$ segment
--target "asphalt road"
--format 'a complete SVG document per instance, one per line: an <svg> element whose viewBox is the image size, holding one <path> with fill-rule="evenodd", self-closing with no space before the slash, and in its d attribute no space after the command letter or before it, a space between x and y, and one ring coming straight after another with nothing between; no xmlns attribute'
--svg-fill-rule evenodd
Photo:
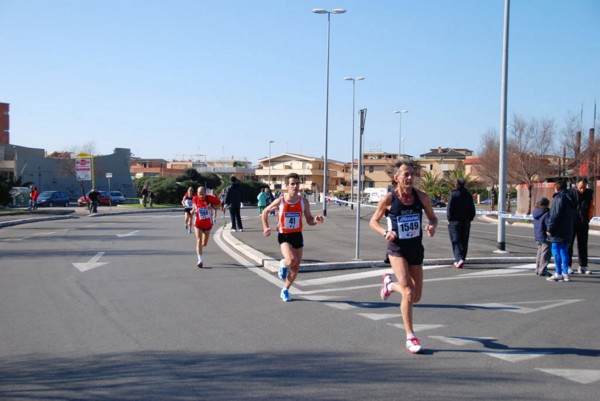
<svg viewBox="0 0 600 401"><path fill-rule="evenodd" d="M597 336L600 307L597 298L600 275L577 277L570 283L550 283L533 275L530 263L489 264L476 262L461 270L434 264L427 265L424 297L415 310L415 327L427 352L412 356L403 349L404 335L396 294L384 303L378 297L379 279L387 267L302 273L292 294L294 302L284 303L278 298L281 284L274 274L252 264L228 245L218 229L205 252L205 269L195 269L194 236L185 233L179 212L85 217L5 227L0 230L0 399L31 400L230 400L243 399L354 400L377 399L453 400L509 399L528 400L595 400L600 386L600 341ZM471 241L473 252L488 252L495 244L495 225L477 221ZM531 229L515 227L509 230L507 242L524 245ZM430 242L428 254L447 251L447 244ZM591 237L590 254L597 257L599 241ZM255 210L245 209L249 231ZM264 240L267 248L278 250L274 238ZM438 241L448 240L441 224ZM314 247L305 251L320 257L314 240ZM333 210L326 223L336 223Z"/></svg>

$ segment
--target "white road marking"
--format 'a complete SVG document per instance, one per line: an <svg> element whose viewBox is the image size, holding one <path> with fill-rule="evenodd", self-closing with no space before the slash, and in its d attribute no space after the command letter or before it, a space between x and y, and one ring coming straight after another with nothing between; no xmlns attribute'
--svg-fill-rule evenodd
<svg viewBox="0 0 600 401"><path fill-rule="evenodd" d="M302 286L317 285L322 285L350 281L359 280L367 278L376 277L381 277L384 273L393 274L392 268L384 268L382 269L374 269L364 272L341 275L326 277L304 280L297 280L296 283ZM429 266L424 266L422 270L428 270L437 269L443 267L447 267L447 265L433 265Z"/></svg>
<svg viewBox="0 0 600 401"><path fill-rule="evenodd" d="M107 262L98 262L99 259L103 256L105 252L98 252L95 256L91 258L88 262L84 263L73 263L73 267L74 266L82 272L83 272L105 265L109 263Z"/></svg>
<svg viewBox="0 0 600 401"><path fill-rule="evenodd" d="M466 306L489 309L499 310L516 313L525 314L553 308L578 302L585 301L582 299L574 299L572 300L555 300L539 301L517 302L509 304L494 303L478 304L467 304ZM533 304L546 304L536 308L521 306L519 305L530 305Z"/></svg>
<svg viewBox="0 0 600 401"><path fill-rule="evenodd" d="M430 338L434 339L450 344L458 346L463 346L476 344L480 344L484 341L493 341L497 339L493 337L479 337L475 338L471 337L459 337L437 336L427 336Z"/></svg>
<svg viewBox="0 0 600 401"><path fill-rule="evenodd" d="M402 316L398 313L392 314L386 314L380 313L382 314L374 313L357 313L357 315L376 321L395 318L399 318Z"/></svg>
<svg viewBox="0 0 600 401"><path fill-rule="evenodd" d="M121 238L126 237L133 236L140 232L140 230L136 230L127 233L121 234L116 234L117 237Z"/></svg>
<svg viewBox="0 0 600 401"><path fill-rule="evenodd" d="M580 369L549 369L535 368L537 370L572 381L582 384L589 384L600 380L600 370Z"/></svg>
<svg viewBox="0 0 600 401"><path fill-rule="evenodd" d="M503 360L513 363L520 362L537 358L543 356L548 355L553 353L551 352L539 352L517 351L505 351L503 352L483 352L483 354Z"/></svg>

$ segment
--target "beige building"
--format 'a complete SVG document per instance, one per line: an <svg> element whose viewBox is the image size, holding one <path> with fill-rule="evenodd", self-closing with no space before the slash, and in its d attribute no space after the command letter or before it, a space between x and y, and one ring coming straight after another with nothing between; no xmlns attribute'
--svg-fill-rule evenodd
<svg viewBox="0 0 600 401"><path fill-rule="evenodd" d="M446 177L450 171L456 170L465 171L465 162L468 156L472 156L473 151L467 149L439 148L435 149L430 149L430 152L420 155L418 162L421 168L421 173L429 172L441 178Z"/></svg>
<svg viewBox="0 0 600 401"><path fill-rule="evenodd" d="M324 162L323 158L316 158L298 154L288 153L284 153L279 155L258 160L258 164L255 173L259 180L269 185L272 190L286 189L283 181L286 175L293 172L298 174L300 178L300 191L319 191L323 188L324 172ZM328 162L328 187L333 191L342 191L345 187L349 192L349 163L345 163L329 159Z"/></svg>

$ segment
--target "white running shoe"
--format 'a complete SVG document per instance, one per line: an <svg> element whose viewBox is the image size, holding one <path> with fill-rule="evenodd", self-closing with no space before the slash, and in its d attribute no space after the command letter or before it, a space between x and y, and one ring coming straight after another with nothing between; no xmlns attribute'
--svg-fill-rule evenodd
<svg viewBox="0 0 600 401"><path fill-rule="evenodd" d="M391 293L388 288L388 284L392 282L392 280L391 275L387 273L383 275L382 280L382 284L380 290L380 296L383 301L387 300L389 297Z"/></svg>
<svg viewBox="0 0 600 401"><path fill-rule="evenodd" d="M278 272L278 276L280 280L285 281L287 277L288 271L288 267L284 265L284 261L285 260L281 259L279 265Z"/></svg>
<svg viewBox="0 0 600 401"><path fill-rule="evenodd" d="M413 354L417 354L422 353L423 349L420 343L418 338L415 337L411 339L407 339L406 344L406 348L409 352Z"/></svg>

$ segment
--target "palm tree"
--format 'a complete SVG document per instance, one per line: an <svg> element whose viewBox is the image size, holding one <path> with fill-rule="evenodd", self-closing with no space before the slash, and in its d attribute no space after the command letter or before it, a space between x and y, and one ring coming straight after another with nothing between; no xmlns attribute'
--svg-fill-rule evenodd
<svg viewBox="0 0 600 401"><path fill-rule="evenodd" d="M426 171L420 180L420 188L431 196L438 199L442 196L443 190L443 180L438 177L438 175L430 171Z"/></svg>

